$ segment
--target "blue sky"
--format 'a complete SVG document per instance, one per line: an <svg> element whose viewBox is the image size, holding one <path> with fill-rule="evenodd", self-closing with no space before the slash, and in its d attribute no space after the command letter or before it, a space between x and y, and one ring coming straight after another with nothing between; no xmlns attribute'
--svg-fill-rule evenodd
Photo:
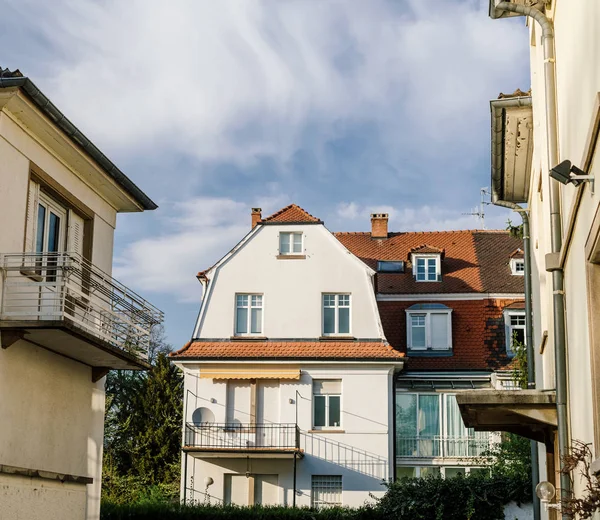
<svg viewBox="0 0 600 520"><path fill-rule="evenodd" d="M503 92L529 88L527 31L522 19L490 21L485 0L170 0L19 0L0 0L0 66L19 69L36 83L71 120L161 206L156 212L119 216L116 234L114 275L165 311L167 339L177 348L191 337L201 292L194 273L211 265L246 233L250 224L250 207L260 206L266 215L294 201L324 221L330 230L368 230L370 212L389 211L392 231L477 228L477 218L465 215L479 203L479 188L489 185L490 100ZM487 206L487 227L504 227L510 212Z"/></svg>

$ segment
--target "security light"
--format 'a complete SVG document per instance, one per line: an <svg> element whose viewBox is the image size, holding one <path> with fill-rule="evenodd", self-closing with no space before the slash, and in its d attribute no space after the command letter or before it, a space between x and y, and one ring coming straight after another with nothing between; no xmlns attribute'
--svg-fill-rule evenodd
<svg viewBox="0 0 600 520"><path fill-rule="evenodd" d="M572 165L569 160L565 160L550 170L550 176L561 183L566 185L571 183L575 186L579 185L583 182L593 182L594 180L593 176L587 174L580 169ZM575 175L571 175L572 172Z"/></svg>
<svg viewBox="0 0 600 520"><path fill-rule="evenodd" d="M560 504L550 504L550 502L554 497L556 493L556 490L554 485L548 481L543 481L538 483L535 490L537 496L544 505L546 512L549 509L553 509L560 510Z"/></svg>

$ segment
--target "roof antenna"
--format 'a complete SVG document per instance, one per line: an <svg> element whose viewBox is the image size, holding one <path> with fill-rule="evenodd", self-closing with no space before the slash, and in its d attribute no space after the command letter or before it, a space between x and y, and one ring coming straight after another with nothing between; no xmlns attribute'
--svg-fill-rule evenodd
<svg viewBox="0 0 600 520"><path fill-rule="evenodd" d="M473 212L467 213L462 213L462 215L470 215L478 217L479 225L480 229L485 230L485 205L489 205L492 203L488 201L487 202L486 197L490 195L489 188L485 187L480 189L480 203L478 208L475 208Z"/></svg>

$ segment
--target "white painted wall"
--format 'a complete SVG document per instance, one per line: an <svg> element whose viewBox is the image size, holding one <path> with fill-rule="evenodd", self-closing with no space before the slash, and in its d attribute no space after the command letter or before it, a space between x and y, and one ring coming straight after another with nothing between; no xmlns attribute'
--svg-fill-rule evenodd
<svg viewBox="0 0 600 520"><path fill-rule="evenodd" d="M211 280L204 299L202 312L195 333L196 338L228 338L234 335L235 293L263 293L264 322L262 335L271 338L316 338L322 335L322 293L351 293L351 329L350 334L358 338L383 338L369 269L339 243L323 225L260 225L237 252L209 275ZM306 259L278 259L279 247L279 234L283 232L303 232Z"/></svg>
<svg viewBox="0 0 600 520"><path fill-rule="evenodd" d="M600 35L597 29L600 19L600 4L595 0L581 0L574 9L567 1L554 1L554 11L550 11L555 27L558 129L560 161L568 159L576 166L582 167L588 133L592 122L595 99L600 88ZM539 387L555 388L554 366L552 292L551 275L546 273L544 255L550 251L549 181L547 160L543 61L540 27L532 22L531 72L533 96L534 132L534 151L530 201L532 216L532 239L534 255L534 322L537 354L536 375ZM565 268L565 298L567 313L567 341L570 438L592 443L594 439L591 393L590 344L588 321L585 245L593 218L600 202L600 189L593 194L587 186L579 211ZM573 186L561 186L563 238L567 237L567 228L576 190ZM538 354L543 330L548 330L549 340L543 355ZM596 157L590 172L600 179L600 165ZM582 492L580 478L574 478L574 488L576 495ZM540 457L543 466L546 457Z"/></svg>
<svg viewBox="0 0 600 520"><path fill-rule="evenodd" d="M325 364L307 363L300 365L301 377L299 381L278 381L278 392L273 391L274 382L269 383L270 391L265 394L271 399L267 406L272 417L277 417L280 423L294 423L296 415L296 399L298 404L298 424L301 430L301 447L306 455L297 462L297 489L303 493L297 497L297 505L310 505L311 475L343 475L343 504L351 506L359 506L369 499L369 493L381 496L386 491L381 481L389 479L393 460L391 443L393 424L390 420L393 416L391 387L394 367L388 364L345 364L341 362ZM270 459L252 460L250 470L245 459L222 459L200 460L189 456L187 463L187 484L198 491L192 498L202 501L204 488L203 481L207 475L215 480L208 493L223 500L224 475L228 473L277 473L279 477L280 503L291 505L293 469L292 460L276 460ZM227 382L200 378L202 364L181 363L184 367L185 386L184 415L186 421L191 421L194 410L200 406L212 410L217 423L225 421L227 402ZM342 381L341 429L339 433L312 432L312 379L338 379ZM252 365L246 364L244 368L252 370ZM275 401L280 409L273 409ZM186 471L184 459L182 474ZM239 405L245 410L249 406ZM258 408L264 404L258 401ZM278 393L278 399L272 399Z"/></svg>

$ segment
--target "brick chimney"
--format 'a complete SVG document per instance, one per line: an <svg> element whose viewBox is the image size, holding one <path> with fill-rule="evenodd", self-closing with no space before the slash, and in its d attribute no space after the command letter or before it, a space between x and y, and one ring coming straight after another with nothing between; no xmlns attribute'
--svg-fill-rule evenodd
<svg viewBox="0 0 600 520"><path fill-rule="evenodd" d="M253 228L261 221L262 215L261 216L262 209L260 208L252 208L251 213L252 228Z"/></svg>
<svg viewBox="0 0 600 520"><path fill-rule="evenodd" d="M371 231L371 238L388 238L388 221L389 215L386 213L375 213L371 215L371 222L372 226Z"/></svg>

